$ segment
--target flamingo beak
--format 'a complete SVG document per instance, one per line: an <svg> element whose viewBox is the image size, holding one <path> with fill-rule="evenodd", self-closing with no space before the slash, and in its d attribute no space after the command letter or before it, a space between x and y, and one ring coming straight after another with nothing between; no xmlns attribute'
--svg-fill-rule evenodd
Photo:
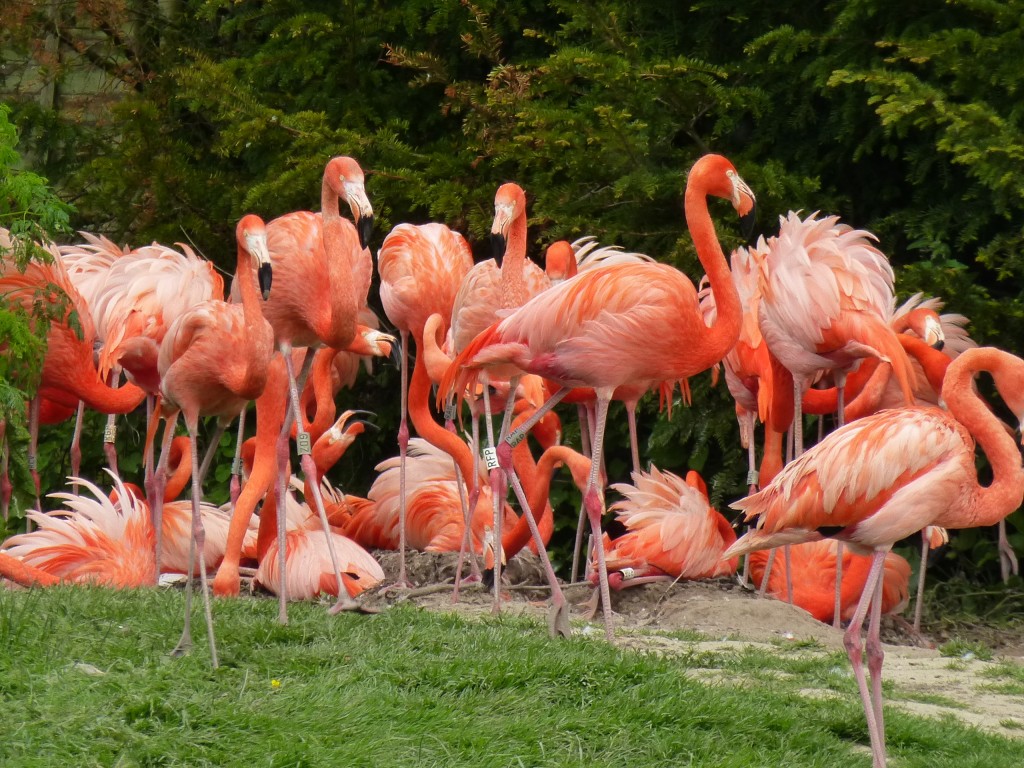
<svg viewBox="0 0 1024 768"><path fill-rule="evenodd" d="M343 187L345 198L348 203L357 227L361 248L366 248L373 230L374 216L372 207L367 196L363 182L359 181L343 181Z"/></svg>
<svg viewBox="0 0 1024 768"><path fill-rule="evenodd" d="M255 259L258 265L258 279L260 290L265 301L269 299L272 281L272 268L265 231L245 234L246 247L251 256Z"/></svg>
<svg viewBox="0 0 1024 768"><path fill-rule="evenodd" d="M503 259L507 246L507 242L505 236L501 233L491 233L492 256L498 267L501 267Z"/></svg>
<svg viewBox="0 0 1024 768"><path fill-rule="evenodd" d="M361 248L367 248L373 230L374 222L374 218L372 214L362 217L358 220L357 229Z"/></svg>

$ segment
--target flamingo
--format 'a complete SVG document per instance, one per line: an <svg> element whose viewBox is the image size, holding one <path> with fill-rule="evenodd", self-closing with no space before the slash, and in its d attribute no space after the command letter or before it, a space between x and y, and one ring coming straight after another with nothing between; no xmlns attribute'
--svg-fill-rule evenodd
<svg viewBox="0 0 1024 768"><path fill-rule="evenodd" d="M409 437L408 423L408 340L411 332L417 347L416 365L422 365L423 330L428 318L435 313L444 319L451 315L459 285L473 266L471 250L462 235L441 224L433 223L424 225L398 224L386 237L378 253L378 270L381 280L380 295L385 314L401 335L401 415L398 436L399 452L399 565L398 586L409 586L406 570L406 459Z"/></svg>
<svg viewBox="0 0 1024 768"><path fill-rule="evenodd" d="M36 530L11 537L3 545L6 554L59 580L78 583L94 583L114 588L131 588L152 582L152 574L155 568L152 521L145 500L124 485L115 473L111 473L116 493L114 501L88 480L77 478L73 480L87 489L93 497L63 492L51 494L52 498L64 500L65 509L49 514L32 511L28 512L37 526Z"/></svg>
<svg viewBox="0 0 1024 768"><path fill-rule="evenodd" d="M22 272L11 258L0 259L0 295L11 305L20 307L31 316L37 301L60 311L60 315L51 319L46 336L47 345L37 393L29 405L30 440L28 462L35 486L38 509L39 481L36 465L40 398L48 398L69 406L83 400L86 406L105 413L128 413L135 409L145 397L144 391L130 383L117 388L110 387L99 373L94 362L94 346L98 337L85 299L75 287L54 246L46 245L54 259L48 264L33 259ZM0 245L8 239L7 231L0 228Z"/></svg>
<svg viewBox="0 0 1024 768"><path fill-rule="evenodd" d="M273 330L274 343L283 358L287 372L290 407L277 439L278 493L283 497L289 473L289 438L291 423L301 424L298 380L304 380L313 359L309 352L321 345L345 350L355 340L359 311L364 306L372 277L372 259L366 247L372 229L373 212L365 191L364 172L352 157L340 156L331 158L325 166L321 189L321 212L296 211L279 217L266 224L268 249L277 275L277 286L263 310ZM238 594L237 568L226 558L229 568L215 578L217 594ZM304 434L298 438L301 469L307 478L316 475ZM232 527L232 542L239 542L253 507L245 507ZM297 378L291 355L293 347L307 347L306 360ZM317 484L313 483L314 502L326 534L329 527ZM342 217L338 208L342 199L350 206L355 224ZM279 589L281 622L287 622L285 590ZM285 557L283 515L278 529L280 557ZM344 607L341 572L336 571L339 601L336 607ZM284 574L283 562L278 570Z"/></svg>
<svg viewBox="0 0 1024 768"><path fill-rule="evenodd" d="M821 622L833 624L835 608L834 594L837 575L836 559L840 556L844 559L841 571L841 619L850 620L863 592L871 563L870 557L853 553L847 547L840 553L835 539L826 539L791 546L780 555L790 568L792 575L792 603L804 609ZM909 599L910 566L906 559L893 552L887 552L883 565L881 614L886 615L902 611ZM785 578L777 568L767 572L768 551L760 550L749 554L751 582L759 588L767 575L766 593L787 600L788 590Z"/></svg>
<svg viewBox="0 0 1024 768"><path fill-rule="evenodd" d="M1000 349L981 347L967 350L949 365L941 393L949 411L931 407L912 406L882 411L841 427L781 471L766 488L731 505L758 524L725 552L726 558L770 547L832 537L873 558L861 599L843 638L857 680L870 734L874 768L884 768L886 763L881 684L882 649L879 633L881 577L886 555L897 541L930 525L955 529L994 524L1018 508L1024 498L1024 471L1016 444L973 388L973 378L980 370L989 372L1000 395L1015 416L1024 423L1024 361ZM993 480L987 487L980 486L975 465L975 437L992 466ZM861 630L869 609L871 614L866 643L862 649ZM869 692L861 659L866 648L871 681Z"/></svg>
<svg viewBox="0 0 1024 768"><path fill-rule="evenodd" d="M268 251L266 226L260 217L250 214L243 217L236 226L237 254L237 280L242 301L240 305L213 300L196 305L181 315L168 330L160 347L159 360L161 414L165 420L164 445L149 495L153 502L154 527L157 532L156 551L159 559L162 506L169 446L179 412L183 415L189 433L192 465L192 526L194 545L201 552L204 548L204 530L199 508L202 477L198 461L197 434L200 415L214 415L223 423L237 417L246 404L260 395L265 385L274 342L273 330L261 312L261 291L264 302L270 293L272 268ZM200 577L212 666L218 665L204 558L199 558ZM183 652L190 648L191 589L187 588L184 630L176 651ZM256 275L250 267L249 261L258 261L259 288Z"/></svg>
<svg viewBox="0 0 1024 768"><path fill-rule="evenodd" d="M689 171L684 202L687 223L718 304L718 319L708 327L699 311L696 290L688 278L673 267L656 263L618 264L591 269L548 290L476 337L451 365L438 391L441 398L464 392L486 366L498 377L536 372L562 386L534 415L538 420L574 386L592 386L597 394L596 425L592 443L591 470L585 502L595 540L601 540L601 517L604 510L603 491L598 482L608 404L617 386L685 379L717 363L732 347L738 337L741 317L739 298L707 208L707 195L727 198L742 217L753 209L754 195L728 159L711 153L700 158ZM613 642L613 629L603 548L597 548L606 637ZM507 435L498 448L498 459L506 473L511 471L511 448L532 424L528 421ZM564 606L553 600L556 612Z"/></svg>
<svg viewBox="0 0 1024 768"><path fill-rule="evenodd" d="M722 552L737 539L732 525L710 505L704 480L692 469L685 478L652 466L650 472L633 472L632 483L620 483L610 486L625 497L611 506L617 518L627 529L626 533L611 541L605 535L604 546L610 586L616 589L659 580L715 578L735 573L737 559L722 560Z"/></svg>

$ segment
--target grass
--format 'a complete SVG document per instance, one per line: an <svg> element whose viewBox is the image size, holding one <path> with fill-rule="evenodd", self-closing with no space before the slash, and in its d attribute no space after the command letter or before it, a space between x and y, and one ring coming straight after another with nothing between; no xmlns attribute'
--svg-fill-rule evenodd
<svg viewBox="0 0 1024 768"><path fill-rule="evenodd" d="M444 766L716 766L870 766L866 728L852 679L836 654L803 655L794 651L695 652L669 658L611 647L599 639L548 640L541 626L522 619L503 618L472 621L397 606L377 616L327 615L323 605L292 605L288 627L275 623L276 604L268 600L216 601L215 612L222 668L210 670L202 631L194 632L196 651L180 660L167 656L180 631L182 594L175 591L110 592L98 589L62 587L43 591L0 592L0 764L7 766ZM1021 745L944 720L919 719L890 708L887 725L893 768L1002 765ZM833 688L839 694L822 698L801 696L798 688L812 686ZM717 670L714 683L699 678L706 669Z"/></svg>

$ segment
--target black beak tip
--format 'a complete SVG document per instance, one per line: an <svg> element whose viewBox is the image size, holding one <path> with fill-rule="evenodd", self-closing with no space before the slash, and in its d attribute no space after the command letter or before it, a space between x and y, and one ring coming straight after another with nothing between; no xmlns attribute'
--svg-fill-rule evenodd
<svg viewBox="0 0 1024 768"><path fill-rule="evenodd" d="M268 263L264 263L259 265L258 274L258 280L260 289L264 300L269 299L272 282L272 266Z"/></svg>
<svg viewBox="0 0 1024 768"><path fill-rule="evenodd" d="M360 246L364 249L368 247L368 244L373 231L374 219L372 215L361 217L358 223L358 233L360 242Z"/></svg>
<svg viewBox="0 0 1024 768"><path fill-rule="evenodd" d="M757 220L756 204L753 205L748 213L740 217L741 227L742 234L748 243L754 242L754 236Z"/></svg>
<svg viewBox="0 0 1024 768"><path fill-rule="evenodd" d="M504 235L492 233L491 235L492 255L497 265L500 267L507 247L507 242Z"/></svg>
<svg viewBox="0 0 1024 768"><path fill-rule="evenodd" d="M932 345L935 350L941 351L944 347L945 343L944 339L939 339Z"/></svg>

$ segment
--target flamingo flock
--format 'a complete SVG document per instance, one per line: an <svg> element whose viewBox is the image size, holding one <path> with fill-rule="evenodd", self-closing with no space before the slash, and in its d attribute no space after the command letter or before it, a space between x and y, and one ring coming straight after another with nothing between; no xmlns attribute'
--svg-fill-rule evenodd
<svg viewBox="0 0 1024 768"><path fill-rule="evenodd" d="M38 426L91 408L114 416L147 402L146 468L141 488L118 475L112 420L105 436L109 478L79 478L77 429L70 489L48 495L64 505L44 512L38 480L30 528L0 546L0 578L24 586L86 581L118 588L150 586L172 573L198 576L212 665L218 666L211 595L238 596L243 568L250 568L256 586L279 596L279 620L287 622L287 600L334 596L333 610L361 610L358 595L387 581L374 551L397 548L400 568L393 589L412 588L405 551L459 552L457 582L494 576L494 611L502 610L501 565L527 546L540 556L551 592L548 629L554 637L571 635L570 607L546 550L555 525L548 490L559 465L570 469L591 535L587 578L609 642L616 638L611 592L655 581L733 576L744 557L743 580L828 622L849 622L843 638L864 704L875 768L887 764L882 711L880 617L909 603L911 568L891 548L913 534L937 544L949 529L1000 524L1024 499L1024 472L1014 440L972 383L984 371L1017 420L1024 418L1024 361L1009 352L975 345L959 315L940 314L941 301L919 295L899 305L892 268L872 235L824 215L780 215L778 233L725 256L707 200L726 199L741 218L753 215L755 195L728 158L708 153L689 168L683 196L684 220L706 275L696 282L672 266L587 239L550 244L544 270L527 259L527 195L513 182L497 189L491 232L495 258L475 265L466 238L442 223L398 224L375 254L384 317L401 338L401 416L396 455L382 460L366 499L343 493L325 477L367 425L355 412L336 413L337 389L352 384L362 358L389 355L396 338L383 331L371 307L373 211L359 164L351 157L333 157L324 168L319 212L299 211L268 221L249 213L236 224L237 263L229 297L213 267L186 247L123 248L86 232L78 245L41 244L52 256L21 271L0 261L0 296L25 310L46 290L67 303L49 327L41 381L27 408L31 429L29 468L35 469ZM640 465L635 406L652 389L670 404L677 384L688 399L688 379L722 364L749 460L749 495L730 504L750 527L743 533L710 503L706 482L695 472ZM230 502L219 508L202 501L202 485L222 432L240 421ZM603 461L610 401L626 403L632 442L632 474L609 484ZM831 414L837 426L805 451L804 414ZM561 445L561 402L576 404L582 445ZM204 455L197 444L200 419L213 417L217 426ZM190 649L191 589L187 589L183 633L174 653ZM992 466L993 482L978 481L975 440ZM1017 566L1002 528L999 549L1006 573ZM609 509L624 533L611 539L604 527ZM243 419L253 401L256 433L247 439ZM298 455L302 478L292 476L292 454ZM188 436L174 434L180 413ZM5 518L11 485L3 478ZM416 358L409 374L410 337Z"/></svg>

